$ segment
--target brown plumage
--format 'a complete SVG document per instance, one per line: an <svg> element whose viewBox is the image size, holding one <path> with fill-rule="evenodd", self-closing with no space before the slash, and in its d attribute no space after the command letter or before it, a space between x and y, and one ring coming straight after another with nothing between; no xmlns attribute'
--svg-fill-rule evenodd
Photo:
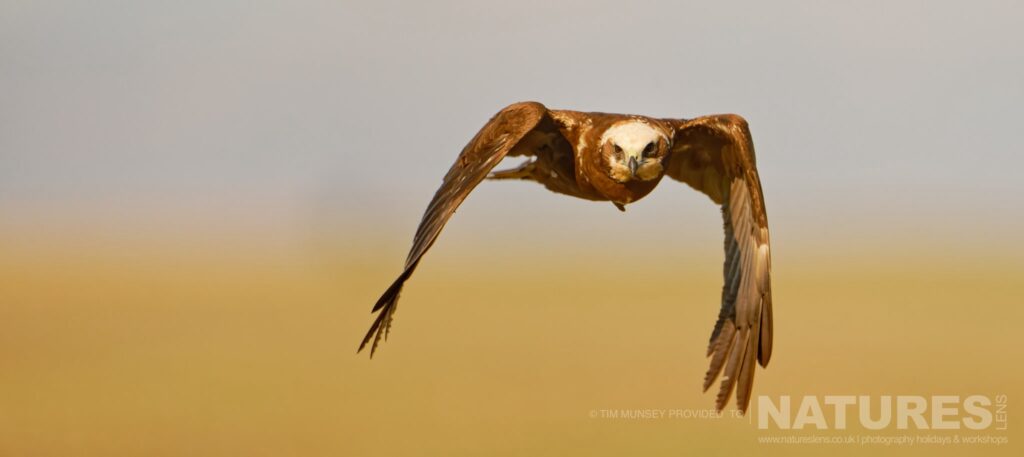
<svg viewBox="0 0 1024 457"><path fill-rule="evenodd" d="M589 200L611 202L620 210L651 192L665 174L709 196L722 209L725 235L724 285L719 316L712 333L708 350L710 365L704 379L705 392L724 370L715 406L722 410L735 388L738 408L745 412L749 404L756 362L763 367L769 363L773 340L770 276L770 257L767 218L749 130L745 121L737 115L714 115L690 119L657 119L642 116L550 110L535 101L510 105L494 116L464 148L428 206L417 231L403 271L372 308L378 315L358 348L371 344L371 357L382 338L387 338L402 288L459 204L484 178L534 180L554 192ZM506 156L529 156L534 159L513 170L490 172Z"/></svg>

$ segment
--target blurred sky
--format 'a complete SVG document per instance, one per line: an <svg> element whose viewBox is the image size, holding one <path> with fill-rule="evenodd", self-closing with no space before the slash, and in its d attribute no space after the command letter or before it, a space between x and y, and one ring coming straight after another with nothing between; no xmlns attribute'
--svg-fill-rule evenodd
<svg viewBox="0 0 1024 457"><path fill-rule="evenodd" d="M751 122L774 232L814 237L832 231L880 237L910 231L962 242L1020 232L1022 225L1021 145L1015 124L1024 117L1024 53L1020 31L1021 5L1013 2L861 2L847 5L810 2L603 2L599 1L293 2L7 2L0 3L0 209L5 223L48 224L75 216L97 224L96 213L112 224L159 227L205 220L215 225L296 223L302 225L336 224L340 232L370 228L407 239L427 200L464 143L498 109L517 100L536 100L557 108L683 117L722 112L740 113ZM470 199L469 227L511 210L529 228L532 213L595 225L617 216L610 206L558 198L529 183L489 183ZM702 197L672 195L691 191L669 183L644 202L634 225L657 225L666 214L716 218Z"/></svg>

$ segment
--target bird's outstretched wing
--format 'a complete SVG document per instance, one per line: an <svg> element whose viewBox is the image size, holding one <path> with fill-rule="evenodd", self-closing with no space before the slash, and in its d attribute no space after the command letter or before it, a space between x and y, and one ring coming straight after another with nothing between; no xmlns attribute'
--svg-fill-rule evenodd
<svg viewBox="0 0 1024 457"><path fill-rule="evenodd" d="M769 237L765 207L750 134L747 124L741 117L734 115L717 115L688 120L670 121L676 129L673 150L666 169L668 175L704 193L721 206L724 220L725 242L724 283L720 313L711 336L708 351L711 362L704 381L704 391L709 388L724 368L724 374L715 405L720 410L725 406L735 386L738 409L745 412L749 404L755 369L755 359L762 367L767 366L771 355L773 335Z"/></svg>
<svg viewBox="0 0 1024 457"><path fill-rule="evenodd" d="M411 275L425 253L433 244L446 223L464 199L513 148L548 115L548 110L542 104L534 102L523 102L508 106L494 116L474 137L464 148L457 160L445 176L442 183L427 208L415 235L413 245L408 255L403 271L379 299L371 311L379 313L359 347L360 352L372 339L371 358L382 337L386 339L401 290L405 282Z"/></svg>

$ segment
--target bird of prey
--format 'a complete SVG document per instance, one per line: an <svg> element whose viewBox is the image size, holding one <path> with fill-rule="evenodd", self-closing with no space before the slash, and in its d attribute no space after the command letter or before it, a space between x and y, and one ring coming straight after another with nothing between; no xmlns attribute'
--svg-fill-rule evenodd
<svg viewBox="0 0 1024 457"><path fill-rule="evenodd" d="M620 210L650 193L666 175L703 193L720 206L724 221L725 243L724 282L719 315L713 329L707 353L711 363L702 383L705 392L724 370L716 401L716 409L723 409L735 389L738 410L745 412L749 404L756 361L764 368L770 360L773 336L769 238L765 207L749 129L743 117L729 114L704 116L692 119L661 119L644 116L552 110L537 102L519 102L502 109L470 140L444 178L423 215L402 272L371 309L378 314L359 347L360 351L372 341L371 358L381 338L387 339L400 292L453 213L473 189L485 179L511 179L535 181L553 192L593 201L609 201ZM532 159L517 168L495 172L491 170L506 156L528 156Z"/></svg>

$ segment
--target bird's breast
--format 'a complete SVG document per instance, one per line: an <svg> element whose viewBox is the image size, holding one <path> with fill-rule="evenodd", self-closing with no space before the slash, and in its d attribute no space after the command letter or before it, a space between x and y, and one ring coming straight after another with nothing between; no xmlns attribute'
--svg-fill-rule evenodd
<svg viewBox="0 0 1024 457"><path fill-rule="evenodd" d="M657 185L660 181L660 177L647 181L640 181L636 180L620 183L608 178L607 181L601 180L598 190L610 200L617 203L626 204L639 200L650 193Z"/></svg>
<svg viewBox="0 0 1024 457"><path fill-rule="evenodd" d="M650 193L658 185L664 174L650 180L631 180L624 182L620 182L612 178L609 172L596 157L584 155L584 160L578 161L579 166L577 170L577 184L583 190L599 196L598 200L607 200L624 205L637 201Z"/></svg>

